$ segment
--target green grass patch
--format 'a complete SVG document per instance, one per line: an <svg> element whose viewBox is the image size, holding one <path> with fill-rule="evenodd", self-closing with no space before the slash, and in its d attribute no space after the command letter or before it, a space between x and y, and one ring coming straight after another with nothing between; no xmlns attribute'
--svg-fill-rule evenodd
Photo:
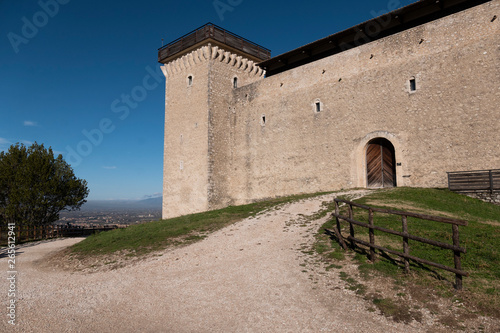
<svg viewBox="0 0 500 333"><path fill-rule="evenodd" d="M329 249L328 245L322 242L318 242L314 244L314 249L317 253L321 254L329 250Z"/></svg>
<svg viewBox="0 0 500 333"><path fill-rule="evenodd" d="M340 278L348 284L348 289L353 291L357 294L359 295L363 295L366 293L367 287L348 275L348 274L342 271L339 274Z"/></svg>
<svg viewBox="0 0 500 333"><path fill-rule="evenodd" d="M326 267L325 268L326 271L328 271L332 269L340 269L344 266L333 264L331 264Z"/></svg>
<svg viewBox="0 0 500 333"><path fill-rule="evenodd" d="M392 299L388 298L376 298L376 297L372 299L373 304L381 311L381 313L388 317L391 317L394 321L399 322L404 322L408 324L414 320L421 323L423 317L420 311L412 311L407 305L399 304L395 303Z"/></svg>

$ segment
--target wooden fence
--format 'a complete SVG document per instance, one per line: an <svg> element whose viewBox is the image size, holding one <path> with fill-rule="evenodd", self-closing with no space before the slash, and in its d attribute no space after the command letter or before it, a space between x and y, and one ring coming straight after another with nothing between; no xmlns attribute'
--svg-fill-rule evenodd
<svg viewBox="0 0 500 333"><path fill-rule="evenodd" d="M46 225L42 226L16 226L14 230L16 237L15 243L18 244L24 242L63 237L78 237L87 236L98 232L112 230L120 227L116 225L83 227L63 225ZM0 245L5 245L7 242L9 229L6 227L0 227Z"/></svg>
<svg viewBox="0 0 500 333"><path fill-rule="evenodd" d="M355 249L355 242L370 247L370 260L375 261L375 248L404 258L405 271L408 272L410 267L409 262L410 260L435 267L455 273L455 288L459 290L462 289L462 277L470 275L461 269L460 253L466 253L466 250L459 245L459 226L467 226L467 221L434 216L420 214L409 212L384 209L371 207L340 199L335 199L335 211L336 225L333 230L341 245L346 250L347 248L341 230L340 221L345 221L349 223L350 231L350 236L344 238L350 241L350 247ZM451 224L453 245L412 235L408 233L408 227L407 218L409 217L425 220ZM408 242L410 239L416 241L436 246L445 249L452 250L454 255L454 268L450 267L414 256L410 255L410 248ZM403 241L403 252L391 250L375 244L375 237L374 230L376 230L402 237ZM398 231L389 229L375 225L374 220L374 212L401 216L402 226L402 231ZM355 237L353 224L369 229L369 242L360 239ZM357 221L353 217L353 207L357 207L368 211L368 223ZM348 207L348 217L344 216L340 214L339 203L345 203Z"/></svg>
<svg viewBox="0 0 500 333"><path fill-rule="evenodd" d="M456 172L448 172L448 186L449 190L457 192L466 192L487 191L491 193L495 191L500 191L500 168L495 170L462 171Z"/></svg>

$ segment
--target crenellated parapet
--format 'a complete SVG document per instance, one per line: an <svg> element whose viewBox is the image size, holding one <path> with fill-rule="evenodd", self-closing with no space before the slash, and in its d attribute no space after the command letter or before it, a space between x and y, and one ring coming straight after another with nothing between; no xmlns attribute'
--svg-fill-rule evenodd
<svg viewBox="0 0 500 333"><path fill-rule="evenodd" d="M173 77L189 68L208 61L218 61L227 64L236 68L236 69L258 77L264 77L266 71L261 68L253 61L234 53L226 51L218 46L214 46L208 44L190 52L162 66L161 68L166 78Z"/></svg>

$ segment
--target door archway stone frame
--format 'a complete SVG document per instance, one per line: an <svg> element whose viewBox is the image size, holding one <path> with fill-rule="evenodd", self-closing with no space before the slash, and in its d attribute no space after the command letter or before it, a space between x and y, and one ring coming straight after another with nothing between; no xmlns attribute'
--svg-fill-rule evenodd
<svg viewBox="0 0 500 333"><path fill-rule="evenodd" d="M358 140L358 143L353 153L352 160L351 176L355 187L362 188L367 188L367 175L366 154L366 150L369 143L371 141L378 138L382 138L387 140L392 144L394 148L396 167L396 183L398 187L405 186L410 186L409 181L405 178L403 176L408 167L406 161L407 161L405 152L401 143L403 140L394 134L387 131L375 131L370 133Z"/></svg>

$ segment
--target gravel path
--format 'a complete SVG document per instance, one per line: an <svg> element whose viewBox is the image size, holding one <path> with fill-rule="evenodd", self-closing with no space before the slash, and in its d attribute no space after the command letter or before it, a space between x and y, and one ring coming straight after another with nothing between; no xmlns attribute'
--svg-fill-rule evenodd
<svg viewBox="0 0 500 333"><path fill-rule="evenodd" d="M89 273L64 271L58 268L41 268L38 262L52 253L81 240L71 239L44 242L19 249L17 257L17 325L13 327L7 323L6 314L8 282L4 277L0 282L2 305L0 332L242 332L421 332L420 324L408 325L393 322L378 314L367 310L367 303L349 291L335 273L312 276L300 265L306 259L300 248L313 242L312 234L325 220L313 221L305 227L299 214L311 215L320 209L322 201L333 198L331 194L321 197L285 205L281 209L268 211L256 217L247 219L214 233L202 241L183 248L174 249L119 269ZM0 265L7 275L7 257L0 259Z"/></svg>

